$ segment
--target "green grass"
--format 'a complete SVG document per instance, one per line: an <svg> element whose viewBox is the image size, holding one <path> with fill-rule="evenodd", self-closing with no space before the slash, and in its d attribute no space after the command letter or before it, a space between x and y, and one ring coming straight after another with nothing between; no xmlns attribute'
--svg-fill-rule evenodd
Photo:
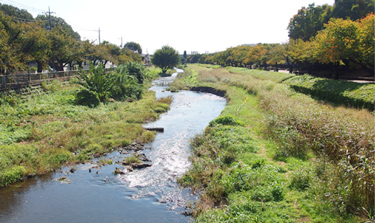
<svg viewBox="0 0 375 223"><path fill-rule="evenodd" d="M197 222L357 222L374 218L374 177L373 167L374 157L373 153L375 143L374 116L366 110L359 110L342 107L334 107L323 104L306 95L298 93L288 85L280 82L288 78L286 74L282 79L273 72L254 71L254 75L243 71L235 73L233 69L219 68L215 69L197 65L189 65L190 69L196 70L197 74L198 86L211 86L226 91L228 103L221 116L212 122L203 135L197 136L192 142L194 155L192 156L193 168L178 181L183 185L203 192L193 211Z"/></svg>
<svg viewBox="0 0 375 223"><path fill-rule="evenodd" d="M358 83L347 81L315 77L308 75L304 75L300 76L292 74L254 70L243 68L227 67L226 69L231 72L247 75L250 75L259 79L266 80L271 80L275 82L287 84L296 91L299 92L310 95L314 98L320 100L324 100L335 105L342 105L357 108L364 108L374 112L375 108L375 84Z"/></svg>
<svg viewBox="0 0 375 223"><path fill-rule="evenodd" d="M141 125L146 122L156 120L162 112L168 111L171 98L162 99L155 101L155 94L146 90L149 84L145 84L145 92L142 100L131 102L121 102L101 103L97 108L91 108L84 106L75 105L74 98L78 87L70 84L66 85L54 82L47 92L30 95L22 99L17 95L3 95L0 107L0 118L1 122L0 129L0 186L5 186L30 174L42 174L57 168L66 163L83 162L88 160L94 155L99 155L107 152L115 148L127 146L133 141L148 142L154 139L155 134L144 130Z"/></svg>

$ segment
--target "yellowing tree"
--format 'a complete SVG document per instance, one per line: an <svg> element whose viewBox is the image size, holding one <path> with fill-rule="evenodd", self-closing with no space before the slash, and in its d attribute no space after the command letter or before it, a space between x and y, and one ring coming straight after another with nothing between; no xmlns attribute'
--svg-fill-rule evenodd
<svg viewBox="0 0 375 223"><path fill-rule="evenodd" d="M258 66L264 65L267 61L266 54L267 54L267 50L263 44L259 44L255 46L251 48L251 49L248 53L246 58L244 61L245 65L246 64L252 65L255 64Z"/></svg>
<svg viewBox="0 0 375 223"><path fill-rule="evenodd" d="M341 19L334 19L325 25L325 30L319 32L315 39L316 47L317 45L316 57L319 62L329 64L333 64L334 68L335 77L338 78L337 67L339 64L344 65L349 68L363 68L372 73L374 73L374 18L375 20L374 14L370 14L361 20L353 21L349 19L345 20Z"/></svg>
<svg viewBox="0 0 375 223"><path fill-rule="evenodd" d="M372 13L362 19L357 21L357 25L359 30L358 34L359 36L359 49L360 55L358 59L361 62L365 69L367 69L370 73L374 74L374 49L375 35L374 31L375 23L374 25L375 20L375 16L374 13Z"/></svg>
<svg viewBox="0 0 375 223"><path fill-rule="evenodd" d="M334 72L335 78L338 78L337 67L340 64L345 64L344 61L355 61L351 58L355 58L359 56L359 49L358 28L356 24L351 20L333 19L325 25L325 30L321 31L316 35L315 40L317 43L317 50L316 55L318 60L323 63L332 63L334 68Z"/></svg>

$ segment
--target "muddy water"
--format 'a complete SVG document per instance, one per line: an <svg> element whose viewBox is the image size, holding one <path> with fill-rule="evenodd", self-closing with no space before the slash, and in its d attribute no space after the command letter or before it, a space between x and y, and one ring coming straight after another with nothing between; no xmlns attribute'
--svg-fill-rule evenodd
<svg viewBox="0 0 375 223"><path fill-rule="evenodd" d="M113 175L115 167L124 168L115 162L123 160L128 154L122 154L116 151L103 158L111 158L115 164L102 166L98 165L97 160L93 160L92 164L84 164L75 167L75 171L70 172L71 167L65 167L53 174L28 180L10 187L0 189L0 222L117 222L188 222L194 220L181 214L188 200L194 202L195 197L191 195L189 190L179 188L175 179L185 173L191 164L188 159L191 152L188 141L195 135L202 132L209 122L220 114L226 103L225 99L211 94L199 93L188 91L183 91L176 93L165 91L165 87L173 80L173 76L159 79L152 88L158 97L173 96L170 112L162 115L158 121L145 125L145 127L164 127L164 133L158 133L154 142L148 144L143 152L152 162L152 166L147 168L129 172L124 175Z"/></svg>

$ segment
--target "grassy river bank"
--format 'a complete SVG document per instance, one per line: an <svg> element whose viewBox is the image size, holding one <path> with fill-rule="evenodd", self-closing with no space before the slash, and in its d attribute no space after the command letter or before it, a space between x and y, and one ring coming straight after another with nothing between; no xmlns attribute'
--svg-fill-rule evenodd
<svg viewBox="0 0 375 223"><path fill-rule="evenodd" d="M201 194L201 200L194 205L194 214L198 222L361 222L374 220L375 208L375 157L375 115L366 109L358 110L337 105L345 104L348 100L334 102L332 97L319 100L319 94L314 94L314 100L311 96L296 92L295 85L303 83L295 80L293 86L282 81L295 78L287 74L229 67L225 68L209 65L189 65L170 88L174 90L203 86L225 91L228 102L220 117L210 123L203 134L196 137L192 142L194 156L190 157L194 166L178 181L181 185L192 188ZM375 91L374 85L358 85L367 89L370 99L374 103ZM320 86L324 85L324 80L320 80ZM364 91L357 91L356 97ZM329 80L325 81L330 84L336 84Z"/></svg>
<svg viewBox="0 0 375 223"><path fill-rule="evenodd" d="M152 79L157 77L160 70L156 69L147 70L144 87L144 93L142 99L134 101L130 100L124 101L110 101L93 108L75 104L75 95L79 88L76 84L64 84L58 81L48 84L44 84L39 93L35 93L22 97L16 94L2 95L0 109L0 186L6 186L19 180L56 170L62 165L72 163L79 163L89 161L93 156L97 157L118 147L124 147L135 141L143 143L153 140L155 134L143 129L141 124L158 119L160 113L167 111L171 102L170 98L162 99L155 101L155 93L147 90L150 85ZM100 160L104 163L111 162L110 160Z"/></svg>

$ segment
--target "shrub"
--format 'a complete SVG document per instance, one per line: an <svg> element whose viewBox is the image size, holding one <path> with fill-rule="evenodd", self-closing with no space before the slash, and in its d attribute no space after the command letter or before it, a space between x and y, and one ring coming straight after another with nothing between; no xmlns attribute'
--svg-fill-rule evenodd
<svg viewBox="0 0 375 223"><path fill-rule="evenodd" d="M298 191L303 191L310 187L310 186L312 182L312 174L313 174L311 170L306 168L300 168L296 170L291 174L291 182L289 187L295 189L300 190Z"/></svg>
<svg viewBox="0 0 375 223"><path fill-rule="evenodd" d="M134 76L139 84L143 84L144 79L145 75L145 70L144 65L138 62L133 62L129 61L123 65L124 67L127 71L130 76Z"/></svg>
<svg viewBox="0 0 375 223"><path fill-rule="evenodd" d="M84 88L85 89L80 89L76 96L76 104L91 107L96 107L99 105L100 101L98 96L97 93L94 92Z"/></svg>
<svg viewBox="0 0 375 223"><path fill-rule="evenodd" d="M141 161L137 156L133 155L130 156L125 158L124 162L123 163L123 164L128 165L130 165L134 163L141 163Z"/></svg>
<svg viewBox="0 0 375 223"><path fill-rule="evenodd" d="M233 116L222 116L218 118L217 118L209 123L210 128L211 127L215 125L233 125L233 126L237 125L244 126L244 123L238 120L239 119Z"/></svg>
<svg viewBox="0 0 375 223"><path fill-rule="evenodd" d="M26 174L26 170L25 167L21 166L16 166L1 172L0 175L0 187L6 186L14 182L15 182L21 178Z"/></svg>
<svg viewBox="0 0 375 223"><path fill-rule="evenodd" d="M112 75L108 75L106 74L104 69L104 65L100 63L99 65L95 67L91 61L90 66L88 74L84 71L79 72L79 76L80 78L75 80L74 83L78 84L87 89L90 91L95 92L98 96L101 102L102 101L106 101L110 93L110 91L113 87L115 81Z"/></svg>

